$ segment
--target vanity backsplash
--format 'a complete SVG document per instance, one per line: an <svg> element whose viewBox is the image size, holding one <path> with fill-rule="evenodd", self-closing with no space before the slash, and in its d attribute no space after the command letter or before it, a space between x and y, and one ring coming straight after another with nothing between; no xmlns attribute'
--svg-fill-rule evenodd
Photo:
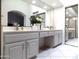
<svg viewBox="0 0 79 59"><path fill-rule="evenodd" d="M17 27L4 27L2 28L3 32L9 31L7 32L12 31L39 31L40 29L36 27L18 27L18 30ZM49 30L49 28L43 28L40 30Z"/></svg>
<svg viewBox="0 0 79 59"><path fill-rule="evenodd" d="M3 27L3 29L2 27L3 31L16 31L17 30L16 27ZM18 30L28 30L26 31L31 30L33 29L30 27L18 27Z"/></svg>

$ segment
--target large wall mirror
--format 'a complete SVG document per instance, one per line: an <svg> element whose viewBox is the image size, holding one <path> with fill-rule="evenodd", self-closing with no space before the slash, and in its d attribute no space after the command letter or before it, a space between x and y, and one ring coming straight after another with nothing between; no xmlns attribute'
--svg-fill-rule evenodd
<svg viewBox="0 0 79 59"><path fill-rule="evenodd" d="M14 10L13 11L9 11L8 14L8 24L6 25L11 26L24 26L24 18L25 16L22 12Z"/></svg>
<svg viewBox="0 0 79 59"><path fill-rule="evenodd" d="M13 11L9 11L8 14L8 21L7 26L20 26L18 27L22 26L26 27L24 26L31 26L30 17L36 15L34 16L38 16L42 17L43 22L42 20L41 24L42 24L44 28L45 24L45 19L46 13L45 12L39 13L39 10L37 14L36 12L38 11L32 12L36 14L30 15L28 20L30 21L28 22L26 21L27 19L25 14L21 12L16 10L11 10ZM29 25L26 24L29 23Z"/></svg>
<svg viewBox="0 0 79 59"><path fill-rule="evenodd" d="M44 26L45 26L45 19L46 13L45 12L39 13L39 10L38 13L29 15L29 20L28 18L29 22L27 22L27 17L26 19L27 16L23 13L19 11L15 10L11 10L13 11L9 11L8 14L8 21L7 26L20 26L18 27L22 26L26 27L24 26L31 26L30 17L34 15L42 17L42 21L43 20L41 24ZM36 11L32 13L38 12ZM30 23L29 24L29 25L26 24Z"/></svg>
<svg viewBox="0 0 79 59"><path fill-rule="evenodd" d="M77 5L70 6L65 8L65 42L67 45L76 46L77 48L78 44L78 5L76 4Z"/></svg>

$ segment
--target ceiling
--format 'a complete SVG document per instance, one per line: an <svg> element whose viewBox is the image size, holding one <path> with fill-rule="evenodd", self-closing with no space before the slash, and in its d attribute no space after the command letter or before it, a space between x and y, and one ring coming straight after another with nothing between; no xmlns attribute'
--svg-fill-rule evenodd
<svg viewBox="0 0 79 59"><path fill-rule="evenodd" d="M73 5L78 4L78 0L22 0L28 3L32 4L43 9L48 10L59 8L63 6L67 7ZM36 3L32 3L32 1L36 1ZM75 8L74 7L74 9L75 9Z"/></svg>
<svg viewBox="0 0 79 59"><path fill-rule="evenodd" d="M24 1L31 4L35 5L46 10L49 10L58 8L63 6L61 2L58 0L22 0ZM32 3L32 1L36 1L36 3Z"/></svg>
<svg viewBox="0 0 79 59"><path fill-rule="evenodd" d="M60 0L62 4L66 7L73 5L78 4L78 0Z"/></svg>
<svg viewBox="0 0 79 59"><path fill-rule="evenodd" d="M49 5L55 9L56 8L62 7L63 5L60 0L40 0L43 2Z"/></svg>
<svg viewBox="0 0 79 59"><path fill-rule="evenodd" d="M78 16L78 6L74 6L76 7L73 7L73 9Z"/></svg>
<svg viewBox="0 0 79 59"><path fill-rule="evenodd" d="M70 7L66 9L66 15L67 19L69 17L77 17L78 15L78 6L73 6L75 7Z"/></svg>

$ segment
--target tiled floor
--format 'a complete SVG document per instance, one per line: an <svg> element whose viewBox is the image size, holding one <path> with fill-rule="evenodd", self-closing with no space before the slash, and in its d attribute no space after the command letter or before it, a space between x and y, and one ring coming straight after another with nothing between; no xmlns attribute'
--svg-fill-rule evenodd
<svg viewBox="0 0 79 59"><path fill-rule="evenodd" d="M74 46L78 46L78 38L74 38L76 39L69 39L66 43L66 44Z"/></svg>
<svg viewBox="0 0 79 59"><path fill-rule="evenodd" d="M66 45L61 45L55 48L51 48L39 54L36 59L78 59L78 52L77 54L78 50L77 52L77 47L74 47Z"/></svg>

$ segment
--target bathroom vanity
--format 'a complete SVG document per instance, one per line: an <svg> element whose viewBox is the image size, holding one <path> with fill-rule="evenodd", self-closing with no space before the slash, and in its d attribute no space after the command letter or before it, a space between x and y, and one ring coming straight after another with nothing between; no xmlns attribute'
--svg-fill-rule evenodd
<svg viewBox="0 0 79 59"><path fill-rule="evenodd" d="M18 31L8 32L4 32L4 49L5 47L4 51L4 55L7 56L3 59L29 59L33 57L38 55L40 50L40 44L43 42L39 42L40 40L45 39L46 46L47 45L51 46L49 47L52 48L62 43L62 31L61 30L57 30L49 31L51 30L43 31L45 30L41 31L43 30L39 31Z"/></svg>

